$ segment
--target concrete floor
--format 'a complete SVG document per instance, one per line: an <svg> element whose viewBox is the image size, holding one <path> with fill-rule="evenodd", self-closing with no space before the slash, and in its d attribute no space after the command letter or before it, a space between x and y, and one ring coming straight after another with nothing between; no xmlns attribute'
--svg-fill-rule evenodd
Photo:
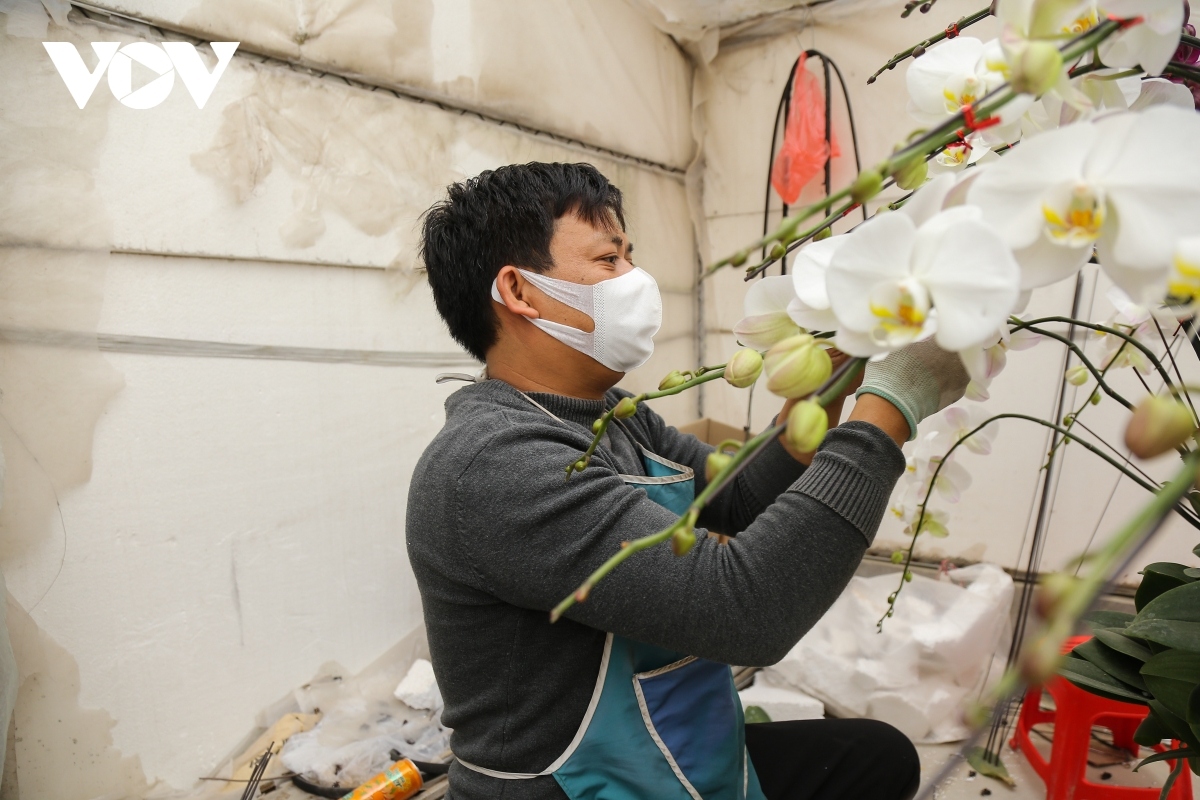
<svg viewBox="0 0 1200 800"><path fill-rule="evenodd" d="M997 780L978 775L959 757L959 744L918 745L922 766L922 792L949 760L958 762L948 777L934 792L933 800L965 800L991 796L1000 800L1042 800L1046 796L1044 784L1022 754L1005 745L1002 755L1003 763L1017 785L1012 789ZM1167 768L1162 763L1149 765L1136 773L1131 772L1132 763L1126 754L1096 742L1089 756L1089 764L1088 777L1093 782L1112 785L1159 787L1167 774ZM1193 799L1200 800L1200 779L1193 775ZM1034 737L1044 757L1049 755L1049 744ZM1034 730L1049 734L1052 730L1037 726ZM1149 754L1143 749L1142 756Z"/></svg>

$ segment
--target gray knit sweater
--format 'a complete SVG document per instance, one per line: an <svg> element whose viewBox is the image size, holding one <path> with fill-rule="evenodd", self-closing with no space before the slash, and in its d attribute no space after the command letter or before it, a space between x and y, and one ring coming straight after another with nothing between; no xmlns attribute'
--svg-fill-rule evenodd
<svg viewBox="0 0 1200 800"><path fill-rule="evenodd" d="M563 421L554 420L501 380L465 386L446 401L446 424L427 448L414 471L408 502L407 547L421 594L434 670L445 702L443 722L453 729L453 752L474 764L506 772L539 773L564 751L579 726L595 684L606 632L732 665L766 665L779 661L842 592L874 535L905 462L900 450L879 428L854 421L833 429L807 471L775 441L705 512L700 526L738 536L726 546L698 529L699 542L687 556L675 557L665 545L630 558L556 624L550 624L547 612L627 540L662 530L677 517L622 481L619 474L645 475L633 439L665 458L695 469L697 492L704 488L704 459L713 448L669 426L643 404L635 416L612 428L588 468L566 481L564 469L590 444L590 424L624 394L611 390L603 402L536 393L530 396ZM455 765L451 770L451 796L456 800L562 800L564 794L551 777L511 781L494 779Z"/></svg>

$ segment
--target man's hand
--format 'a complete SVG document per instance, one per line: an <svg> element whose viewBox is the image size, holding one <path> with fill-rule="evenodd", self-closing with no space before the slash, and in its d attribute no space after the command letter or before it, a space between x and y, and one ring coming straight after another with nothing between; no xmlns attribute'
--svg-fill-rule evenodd
<svg viewBox="0 0 1200 800"><path fill-rule="evenodd" d="M862 373L845 388L841 394L825 408L830 427L836 426L841 418L845 399L857 389L862 381ZM805 465L810 465L814 455L813 452L804 453L797 451L788 444L786 435L780 435L779 441L793 458ZM776 419L779 422L786 421L791 410L802 398L788 399ZM849 357L836 350L829 350L835 372Z"/></svg>

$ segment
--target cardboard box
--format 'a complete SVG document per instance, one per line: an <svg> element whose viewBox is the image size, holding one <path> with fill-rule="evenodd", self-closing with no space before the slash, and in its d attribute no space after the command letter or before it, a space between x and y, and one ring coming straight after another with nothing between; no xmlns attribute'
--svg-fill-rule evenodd
<svg viewBox="0 0 1200 800"><path fill-rule="evenodd" d="M702 441L714 447L724 440L731 439L744 443L749 437L743 429L706 417L677 427L682 432L694 435Z"/></svg>

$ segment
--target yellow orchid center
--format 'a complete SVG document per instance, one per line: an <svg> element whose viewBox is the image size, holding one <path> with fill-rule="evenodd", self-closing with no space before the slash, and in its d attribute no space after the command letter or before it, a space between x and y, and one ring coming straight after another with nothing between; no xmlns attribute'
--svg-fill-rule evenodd
<svg viewBox="0 0 1200 800"><path fill-rule="evenodd" d="M968 76L963 78L960 85L955 85L959 81L955 81L944 87L943 94L947 113L958 113L965 106L971 105L986 92L986 87L977 76Z"/></svg>
<svg viewBox="0 0 1200 800"><path fill-rule="evenodd" d="M1074 19L1068 22L1062 27L1062 33L1073 36L1084 33L1096 27L1099 23L1099 11L1094 7L1092 7Z"/></svg>
<svg viewBox="0 0 1200 800"><path fill-rule="evenodd" d="M936 158L937 163L943 166L954 167L961 166L967 159L972 152L972 148L964 142L957 142L949 145L940 152Z"/></svg>
<svg viewBox="0 0 1200 800"><path fill-rule="evenodd" d="M915 339L923 330L931 305L929 293L919 281L908 279L900 282L879 287L871 293L870 309L878 321L871 337L881 344L896 344Z"/></svg>
<svg viewBox="0 0 1200 800"><path fill-rule="evenodd" d="M1042 209L1045 222L1045 229L1050 238L1057 243L1072 247L1080 247L1092 244L1099 236L1105 220L1105 202L1103 193L1086 185L1077 185L1072 190L1065 204L1044 203Z"/></svg>
<svg viewBox="0 0 1200 800"><path fill-rule="evenodd" d="M1193 259L1187 258L1182 252L1177 252L1172 263L1172 272L1168 282L1168 291L1170 295L1181 300L1193 300L1200 295L1200 257Z"/></svg>

